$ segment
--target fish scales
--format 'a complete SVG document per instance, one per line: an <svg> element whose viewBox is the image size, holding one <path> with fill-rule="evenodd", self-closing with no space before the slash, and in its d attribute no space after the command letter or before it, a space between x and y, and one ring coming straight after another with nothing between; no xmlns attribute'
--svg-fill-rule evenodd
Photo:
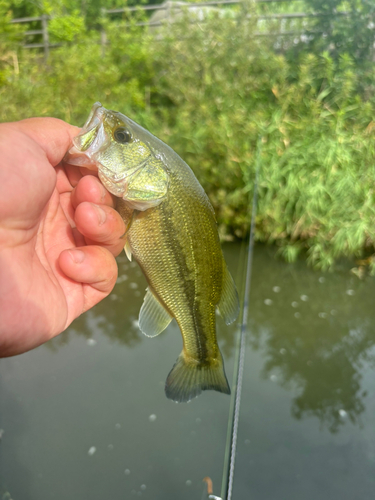
<svg viewBox="0 0 375 500"><path fill-rule="evenodd" d="M181 330L187 354L205 363L211 357L217 357L216 327L215 308L221 297L223 273L223 261L217 234L216 223L208 201L205 194L188 171L183 182L171 173L171 187L168 198L158 209L150 209L148 214L134 221L127 235L134 256L144 272L150 286L157 297L174 316ZM199 275L209 269L208 279L198 280ZM188 218L184 215L195 205L194 216ZM201 210L202 206L209 210ZM165 280L166 274L169 279Z"/></svg>
<svg viewBox="0 0 375 500"><path fill-rule="evenodd" d="M181 331L184 348L167 378L165 389L167 397L178 402L186 402L197 396L204 390L210 389L225 393L230 393L222 358L216 339L216 307L228 325L237 317L239 306L237 291L225 263L221 249L213 209L204 191L188 165L168 146L124 115L106 109L96 102L87 121L66 157L66 161L76 165L89 167L95 163L101 180L107 189L117 197L116 208L123 218L127 226L125 250L130 259L132 255L141 268L148 282L148 287L140 313L139 321L140 329L150 338L162 332L174 317Z"/></svg>

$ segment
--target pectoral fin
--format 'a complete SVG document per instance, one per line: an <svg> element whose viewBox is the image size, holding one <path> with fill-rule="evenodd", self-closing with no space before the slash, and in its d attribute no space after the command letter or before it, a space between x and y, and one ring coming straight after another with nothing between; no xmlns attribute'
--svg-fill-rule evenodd
<svg viewBox="0 0 375 500"><path fill-rule="evenodd" d="M169 314L152 293L148 288L139 315L139 327L144 334L149 337L153 337L159 334L168 326L172 319L172 318Z"/></svg>
<svg viewBox="0 0 375 500"><path fill-rule="evenodd" d="M237 318L239 311L239 300L237 291L232 277L229 272L224 261L223 283L222 294L217 307L222 317L227 325L231 324Z"/></svg>

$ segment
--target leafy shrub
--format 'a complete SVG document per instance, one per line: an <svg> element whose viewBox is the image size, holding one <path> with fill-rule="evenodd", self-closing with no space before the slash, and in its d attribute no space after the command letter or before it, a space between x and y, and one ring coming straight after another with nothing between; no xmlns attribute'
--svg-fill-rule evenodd
<svg viewBox="0 0 375 500"><path fill-rule="evenodd" d="M85 121L93 103L99 100L111 107L126 110L131 114L145 107L144 87L152 78L152 65L147 55L148 37L134 43L135 28L125 31L113 27L109 32L109 45L105 50L100 43L100 34L96 32L87 32L81 27L80 34L76 43L59 47L51 51L47 67L39 54L27 54L22 57L20 78L10 78L6 87L0 89L0 121L7 121L34 116L54 116L79 125Z"/></svg>
<svg viewBox="0 0 375 500"><path fill-rule="evenodd" d="M108 108L119 110L139 122L174 148L193 169L206 190L216 210L221 236L226 239L243 238L249 230L249 202L253 192L257 138L262 137L262 163L259 185L259 201L256 236L258 240L276 243L286 260L293 260L305 249L312 264L327 269L341 256L361 255L375 248L374 211L374 109L373 90L375 76L373 68L359 71L354 59L347 55L301 53L295 61L275 51L274 40L252 36L257 27L248 7L231 11L230 16L212 9L201 23L192 23L188 15L166 28L148 32L131 21L104 24L109 42L105 48L101 46L99 33L78 24L75 43L52 50L47 68L39 63L39 55L22 56L19 77L9 75L0 90L0 120L4 121L36 115L52 115L79 125L84 122L93 103L99 100Z"/></svg>
<svg viewBox="0 0 375 500"><path fill-rule="evenodd" d="M22 38L24 29L22 27L9 23L12 20L13 14L10 8L10 3L6 0L0 0L0 86L7 84L8 78L14 75L18 75L18 71L19 71L17 54L15 48L17 44Z"/></svg>
<svg viewBox="0 0 375 500"><path fill-rule="evenodd" d="M255 148L258 136L263 135L262 162L257 232L258 240L274 242L280 245L282 254L289 260L294 260L302 249L307 249L309 262L327 269L341 256L360 255L365 248L373 248L375 240L374 226L375 218L373 188L375 180L374 163L374 103L359 95L363 74L357 73L351 57L344 55L335 61L326 53L320 55L306 54L297 65L274 52L273 47L262 39L251 37L251 26L244 15L235 20L214 18L205 24L184 29L184 23L175 26L161 42L162 47L155 48L160 77L157 87L172 103L166 121L159 122L160 135L186 158L202 182L216 209L222 237L245 236L249 226L249 194L253 193ZM374 82L374 73L367 76Z"/></svg>
<svg viewBox="0 0 375 500"><path fill-rule="evenodd" d="M54 17L49 21L48 27L48 31L51 38L52 42L59 42L63 41L68 42L76 41L82 34L85 30L85 23L84 18L80 15L79 11L74 11L69 15L62 15Z"/></svg>

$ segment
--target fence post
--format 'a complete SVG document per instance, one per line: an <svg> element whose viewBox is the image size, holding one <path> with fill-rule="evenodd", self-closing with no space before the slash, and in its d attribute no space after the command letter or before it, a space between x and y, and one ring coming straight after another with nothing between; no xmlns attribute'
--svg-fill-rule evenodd
<svg viewBox="0 0 375 500"><path fill-rule="evenodd" d="M48 16L44 14L41 19L42 23L43 38L44 50L44 55L45 61L47 61L49 54L49 43L48 24Z"/></svg>

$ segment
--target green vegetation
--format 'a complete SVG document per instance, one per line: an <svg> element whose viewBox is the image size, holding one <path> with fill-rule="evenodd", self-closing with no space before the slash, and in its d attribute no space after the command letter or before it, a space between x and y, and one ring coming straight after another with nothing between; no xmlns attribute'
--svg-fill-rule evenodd
<svg viewBox="0 0 375 500"><path fill-rule="evenodd" d="M188 15L165 29L148 29L134 25L142 13L121 21L98 19L108 38L106 47L100 46L100 30L88 29L87 15L81 10L69 10L51 23L50 34L54 41L66 41L62 47L51 50L47 66L43 62L42 54L17 50L13 33L13 47L5 50L18 52L19 72L8 63L6 70L0 65L0 120L5 121L34 116L55 116L76 124L84 123L93 102L99 100L107 107L121 111L146 127L174 148L191 166L207 192L216 210L221 235L224 239L243 238L249 230L249 199L253 191L255 153L258 136L263 136L259 205L257 220L257 240L279 244L281 254L290 262L306 250L308 259L314 266L329 269L339 257L371 255L375 246L374 160L375 156L374 90L375 70L369 65L375 30L364 28L373 14L372 4L363 2L364 8L351 19L343 15L331 23L326 37L314 35L305 43L295 41L292 37L255 37L251 34L261 29L255 23L252 5L210 11L205 22L191 23ZM334 8L345 10L346 2L313 0L304 3L306 10L324 10L327 4L332 7L326 15L312 20L311 31L323 29ZM346 42L340 38L337 29L345 23ZM273 19L268 26L279 30Z"/></svg>

